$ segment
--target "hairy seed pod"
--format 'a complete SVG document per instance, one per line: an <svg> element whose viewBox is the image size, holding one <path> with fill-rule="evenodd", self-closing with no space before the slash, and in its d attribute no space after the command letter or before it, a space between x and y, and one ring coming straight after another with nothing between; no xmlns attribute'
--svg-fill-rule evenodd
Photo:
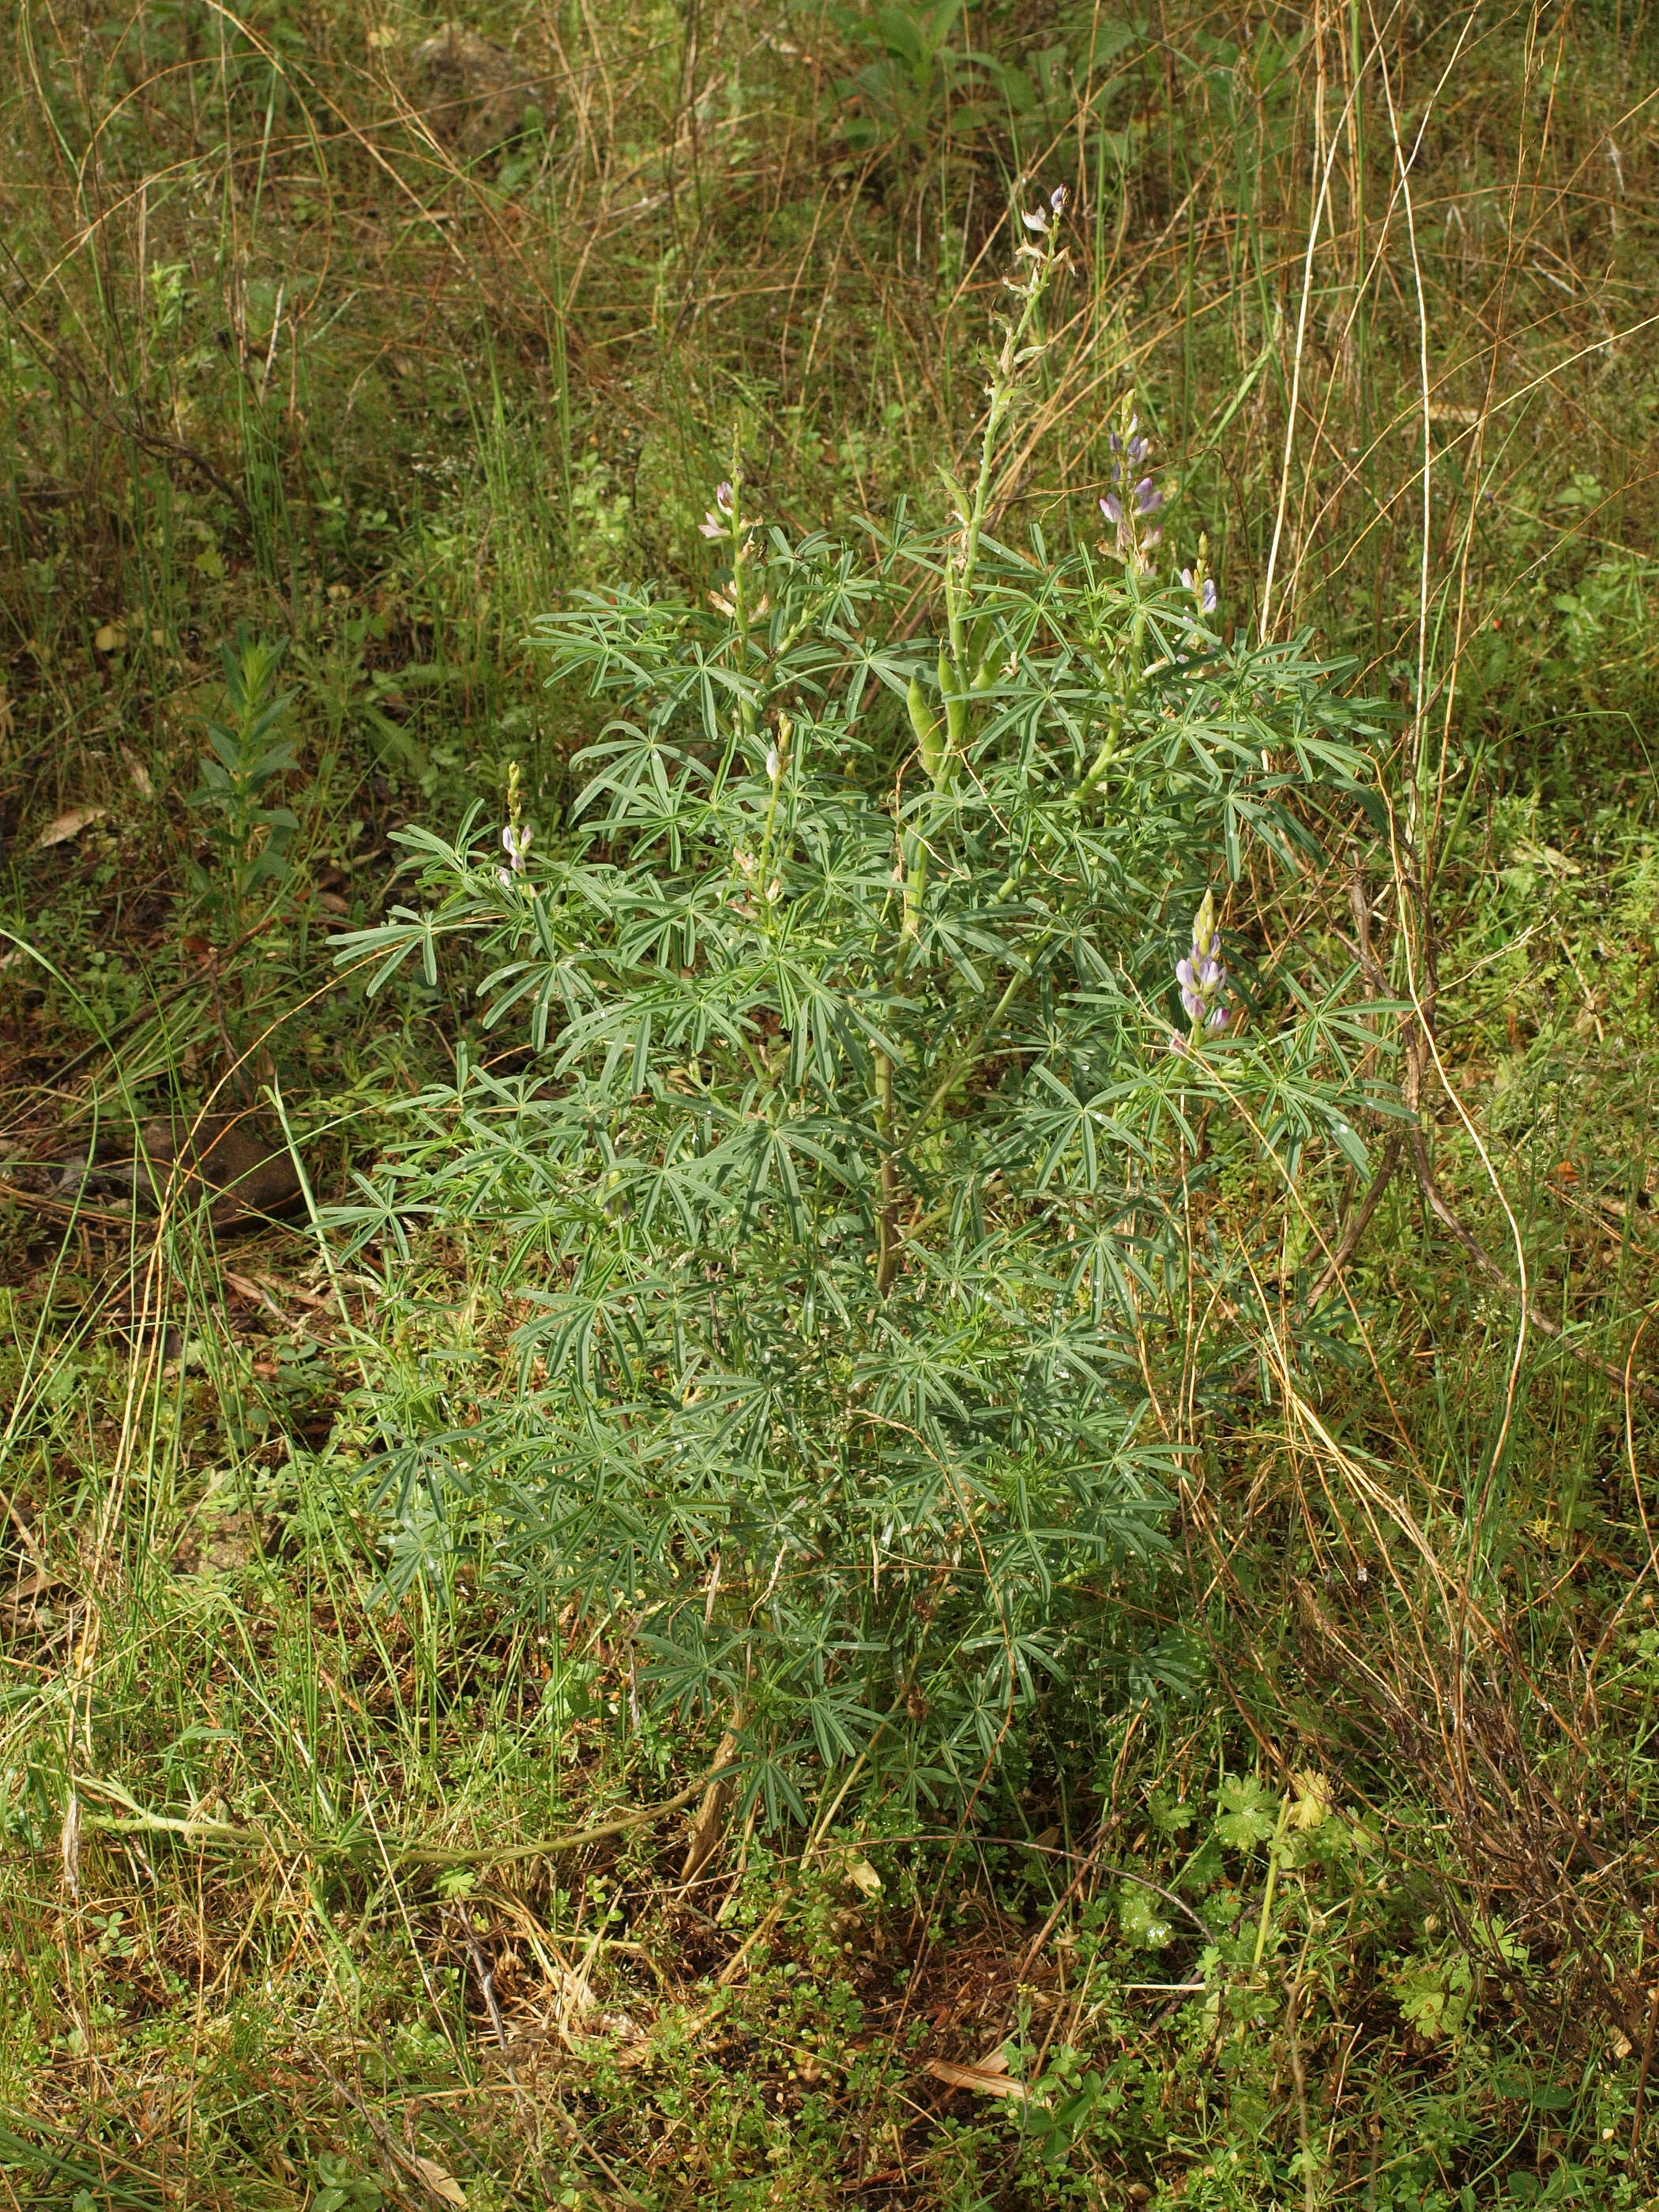
<svg viewBox="0 0 1659 2212"><path fill-rule="evenodd" d="M907 704L912 727L920 747L924 768L928 775L936 780L943 763L943 748L939 724L930 710L918 678L913 675L907 693Z"/></svg>

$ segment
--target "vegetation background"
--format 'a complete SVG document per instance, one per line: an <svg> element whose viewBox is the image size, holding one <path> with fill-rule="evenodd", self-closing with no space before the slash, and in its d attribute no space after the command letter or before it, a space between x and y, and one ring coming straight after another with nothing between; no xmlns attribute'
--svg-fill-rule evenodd
<svg viewBox="0 0 1659 2212"><path fill-rule="evenodd" d="M1521 7L898 6L514 0L453 26L412 9L153 0L126 13L12 0L0 108L4 534L0 548L4 1544L0 1894L15 1959L0 2003L0 2179L15 2205L915 2205L1413 2206L1650 2202L1659 1898L1651 1739L1659 1659L1652 1469L1659 827L1650 735L1659 690L1659 28L1644 0ZM1020 198L1065 185L1073 264L1036 395L999 456L999 526L1091 533L1118 397L1133 385L1168 469L1170 548L1206 531L1230 632L1314 637L1403 716L1380 773L1395 833L1304 876L1248 880L1230 914L1256 949L1346 948L1397 1032L1414 1134L1309 1200L1343 1254L1351 1327L1319 1337L1291 1304L1222 1418L1180 1393L1175 1565L1108 1597L1191 1654L1183 1680L1065 1698L973 1806L926 1826L854 1794L806 1825L747 1820L687 1878L684 1825L719 1740L640 1723L625 1640L601 1619L526 1613L459 1548L389 1605L366 1455L365 1357L418 1363L477 1325L480 1255L449 1239L419 1249L428 1334L376 1336L392 1254L340 1264L303 1209L346 1194L421 1088L489 1043L465 970L368 990L329 939L383 916L405 824L507 813L514 765L538 824L559 820L591 710L540 684L530 623L581 586L716 580L697 526L736 442L769 514L799 529L944 505L982 407L982 354ZM167 1119L257 1107L276 1146L205 1181ZM144 1127L160 1212L106 1170ZM1288 1271L1303 1216L1265 1187Z"/></svg>

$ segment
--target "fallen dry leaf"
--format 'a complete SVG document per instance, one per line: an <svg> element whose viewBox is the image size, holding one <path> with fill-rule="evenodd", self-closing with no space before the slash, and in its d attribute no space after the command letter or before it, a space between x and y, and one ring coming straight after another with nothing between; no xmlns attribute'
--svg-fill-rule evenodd
<svg viewBox="0 0 1659 2212"><path fill-rule="evenodd" d="M941 2060L927 2060L921 2070L950 2087L969 2090L982 2095L1003 2097L1025 2102L1028 2094L1025 2085L1006 2075L1007 2058L999 2052L975 2065L960 2065Z"/></svg>
<svg viewBox="0 0 1659 2212"><path fill-rule="evenodd" d="M10 1584L0 1595L0 1608L15 1616L27 1606L31 1606L43 1595L62 1585L64 1578L46 1571L41 1571Z"/></svg>
<svg viewBox="0 0 1659 2212"><path fill-rule="evenodd" d="M35 840L36 849L45 849L69 841L76 837L87 827L105 817L110 810L102 805L70 808L53 819Z"/></svg>
<svg viewBox="0 0 1659 2212"><path fill-rule="evenodd" d="M443 2202L465 2212L468 2199L460 2185L441 2166L423 2157L415 2156L410 2161L417 2172L427 2187Z"/></svg>
<svg viewBox="0 0 1659 2212"><path fill-rule="evenodd" d="M844 1867L848 1880L866 1896L872 1897L881 1894L884 1885L878 1873L864 1856L854 1849L848 1849L844 1856Z"/></svg>

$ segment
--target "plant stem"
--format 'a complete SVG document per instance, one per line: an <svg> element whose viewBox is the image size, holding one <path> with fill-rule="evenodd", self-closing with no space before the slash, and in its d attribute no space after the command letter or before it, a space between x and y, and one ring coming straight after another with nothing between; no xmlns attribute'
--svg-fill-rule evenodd
<svg viewBox="0 0 1659 2212"><path fill-rule="evenodd" d="M876 1054L878 1128L881 1141L880 1183L881 1198L878 1220L877 1293L885 1297L896 1269L899 1245L897 1229L898 1178L896 1157L894 1144L894 1070L891 1057L883 1050Z"/></svg>

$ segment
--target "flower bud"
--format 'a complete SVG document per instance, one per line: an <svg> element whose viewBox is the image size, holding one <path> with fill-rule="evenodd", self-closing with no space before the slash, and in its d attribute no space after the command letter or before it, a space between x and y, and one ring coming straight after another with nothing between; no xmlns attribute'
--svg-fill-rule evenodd
<svg viewBox="0 0 1659 2212"><path fill-rule="evenodd" d="M1175 972L1183 1008L1195 1030L1201 1027L1208 1034L1218 1034L1228 1027L1233 1015L1224 1001L1227 973L1221 957L1212 892L1207 890L1193 921L1190 952L1176 962Z"/></svg>

